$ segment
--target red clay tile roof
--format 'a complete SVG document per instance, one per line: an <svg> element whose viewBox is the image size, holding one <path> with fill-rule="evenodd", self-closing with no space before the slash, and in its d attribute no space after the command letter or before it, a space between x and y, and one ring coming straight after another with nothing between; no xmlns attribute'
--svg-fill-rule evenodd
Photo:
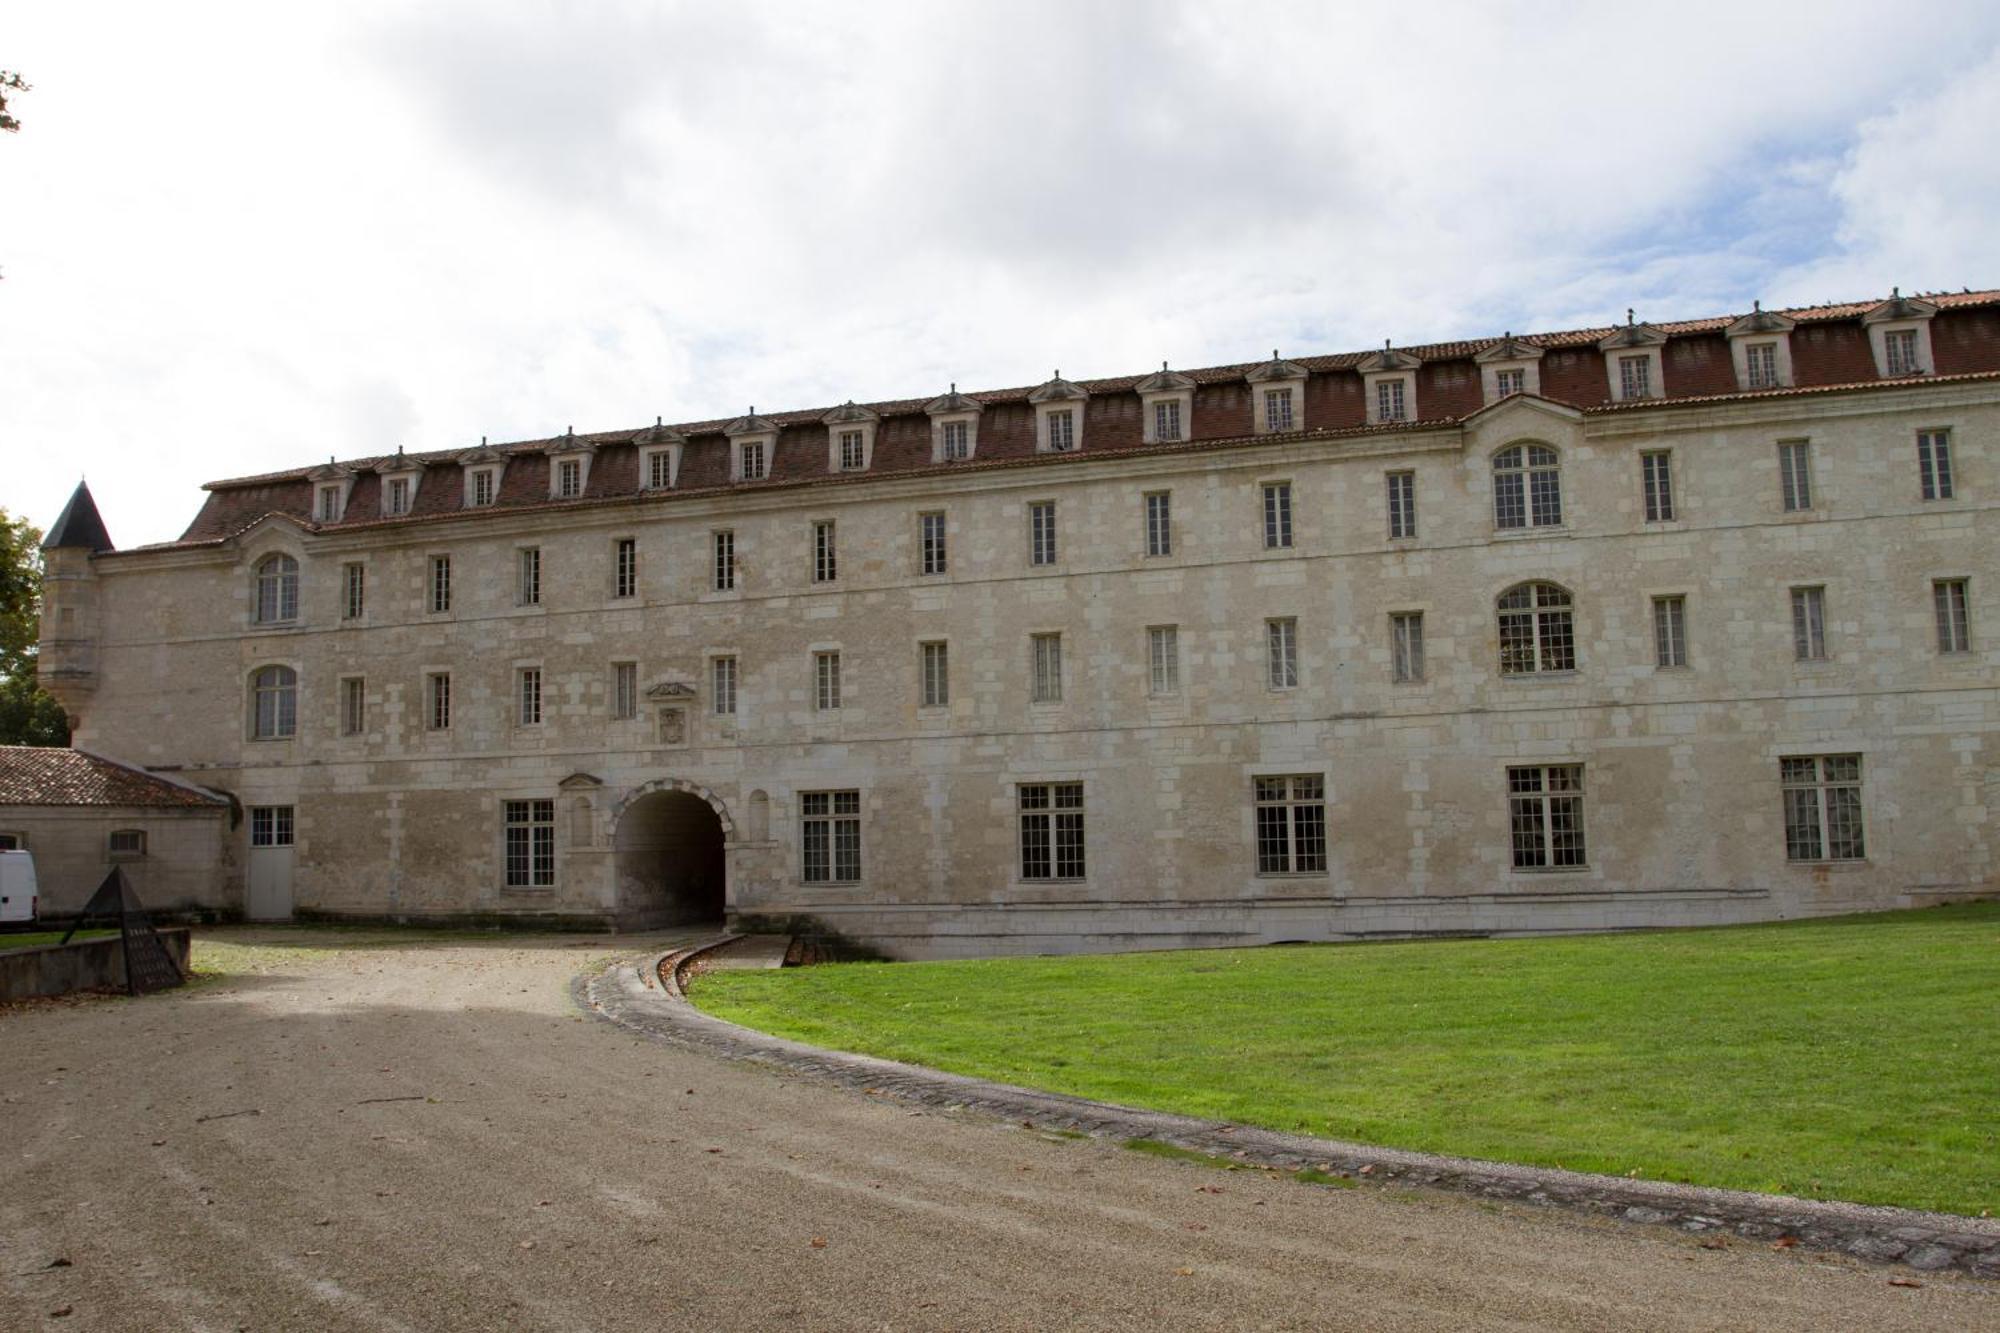
<svg viewBox="0 0 2000 1333"><path fill-rule="evenodd" d="M227 806L225 799L182 783L82 751L52 747L0 746L0 806L88 806L205 809Z"/></svg>

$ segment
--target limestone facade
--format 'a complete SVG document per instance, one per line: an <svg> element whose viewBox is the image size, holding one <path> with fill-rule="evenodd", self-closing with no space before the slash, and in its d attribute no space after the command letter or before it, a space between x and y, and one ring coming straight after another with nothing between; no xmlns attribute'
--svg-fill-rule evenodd
<svg viewBox="0 0 2000 1333"><path fill-rule="evenodd" d="M1531 345L1539 389L1481 402L1480 343L1412 350L1406 400L1362 393L1364 370L1306 361L1292 429L1265 430L1255 368L1190 380L1186 440L1163 439L1132 381L1082 384L1077 448L1050 450L1048 414L1024 392L983 396L971 459L890 466L904 437L934 443L921 403L872 407L864 467L842 470L841 425L759 418L768 478L687 479L740 442L717 426L599 437L572 503L554 465L575 445L503 446L462 464L428 458L410 515L353 514L404 461L340 477L348 521L317 521L307 473L215 486L236 526L129 553L51 549L44 661L85 744L231 794L250 812L289 810L291 907L324 916L560 918L633 924L725 912L739 923L806 919L897 956L949 956L1459 932L1558 931L1775 919L1995 893L2000 681L2000 346L1988 297L1936 316L1936 345L1961 349L1952 371L1811 385L1811 351L1790 331L1782 384L1759 392L1690 392L1676 365L1732 365L1722 321L1652 339L1597 330ZM1619 339L1647 352L1646 401L1615 401ZM1920 478L1919 437L1949 441L1950 492ZM644 451L670 447L677 486L645 487ZM258 690L291 672L291 735ZM490 454L501 504L462 507ZM1866 347L1865 305L1837 317L1854 346ZM244 895L248 841L219 859ZM293 613L267 576L296 564ZM1440 383L1473 400L1428 407Z"/></svg>

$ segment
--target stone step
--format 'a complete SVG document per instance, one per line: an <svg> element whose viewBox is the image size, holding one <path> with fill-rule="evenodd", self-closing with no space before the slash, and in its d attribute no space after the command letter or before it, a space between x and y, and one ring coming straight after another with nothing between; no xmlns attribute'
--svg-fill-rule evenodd
<svg viewBox="0 0 2000 1333"><path fill-rule="evenodd" d="M748 935L731 943L711 956L711 966L723 970L750 969L769 969L782 967L791 943L791 937L777 934Z"/></svg>

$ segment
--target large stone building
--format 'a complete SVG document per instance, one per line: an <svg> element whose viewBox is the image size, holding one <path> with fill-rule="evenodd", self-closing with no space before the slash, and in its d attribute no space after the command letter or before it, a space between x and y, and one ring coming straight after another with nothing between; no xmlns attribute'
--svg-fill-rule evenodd
<svg viewBox="0 0 2000 1333"><path fill-rule="evenodd" d="M2000 292L1978 292L1336 355L912 400L361 459L217 483L181 541L123 552L57 528L49 543L42 669L85 745L234 795L248 811L230 868L255 915L804 920L905 956L1445 933L1551 931L1763 919L1920 903L1995 892L2000 455Z"/></svg>

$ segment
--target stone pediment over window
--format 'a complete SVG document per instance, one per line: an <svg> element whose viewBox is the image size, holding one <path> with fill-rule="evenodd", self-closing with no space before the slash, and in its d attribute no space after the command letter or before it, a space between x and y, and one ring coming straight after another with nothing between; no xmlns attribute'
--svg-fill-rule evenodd
<svg viewBox="0 0 2000 1333"><path fill-rule="evenodd" d="M1544 349L1530 340L1514 336L1510 331L1474 356L1474 361L1480 368L1484 402L1490 404L1517 393L1540 396L1541 390L1539 375Z"/></svg>
<svg viewBox="0 0 2000 1333"><path fill-rule="evenodd" d="M775 435L778 429L777 425L768 419L756 413L753 406L746 415L730 421L723 429L724 434L733 439L749 435Z"/></svg>
<svg viewBox="0 0 2000 1333"><path fill-rule="evenodd" d="M696 697L696 690L692 685L681 681L663 681L650 686L646 692L648 698L655 701L686 701Z"/></svg>
<svg viewBox="0 0 2000 1333"><path fill-rule="evenodd" d="M664 426L662 418L656 417L655 425L635 433L632 443L637 448L639 485L642 490L668 490L676 486L687 440L679 430Z"/></svg>
<svg viewBox="0 0 2000 1333"><path fill-rule="evenodd" d="M828 472L866 472L872 465L872 454L879 418L877 413L850 400L823 415L821 419L829 431Z"/></svg>
<svg viewBox="0 0 2000 1333"><path fill-rule="evenodd" d="M591 440L576 438L572 427L559 439L548 446L545 451L549 460L549 496L553 499L577 499L585 494L596 446Z"/></svg>
<svg viewBox="0 0 2000 1333"><path fill-rule="evenodd" d="M1062 377L1057 370L1051 379L1031 392L1028 399L1036 414L1036 452L1074 452L1083 449L1086 404L1089 396L1088 391Z"/></svg>
<svg viewBox="0 0 2000 1333"><path fill-rule="evenodd" d="M558 784L559 789L567 791L584 791L604 787L603 780L593 775L579 771L571 774L561 780Z"/></svg>
<svg viewBox="0 0 2000 1333"><path fill-rule="evenodd" d="M1274 348L1271 360L1253 366L1244 376L1247 381L1254 384L1278 381L1304 380L1308 374L1307 368L1300 363L1281 358Z"/></svg>
<svg viewBox="0 0 2000 1333"><path fill-rule="evenodd" d="M959 392L953 383L947 393L928 402L924 409L931 421L933 441L932 462L953 462L969 460L976 456L979 424L984 405L977 399Z"/></svg>
<svg viewBox="0 0 2000 1333"><path fill-rule="evenodd" d="M1615 402L1632 401L1662 397L1664 393L1661 352L1668 335L1653 326L1638 324L1629 309L1627 323L1596 343L1605 360L1609 398Z"/></svg>

